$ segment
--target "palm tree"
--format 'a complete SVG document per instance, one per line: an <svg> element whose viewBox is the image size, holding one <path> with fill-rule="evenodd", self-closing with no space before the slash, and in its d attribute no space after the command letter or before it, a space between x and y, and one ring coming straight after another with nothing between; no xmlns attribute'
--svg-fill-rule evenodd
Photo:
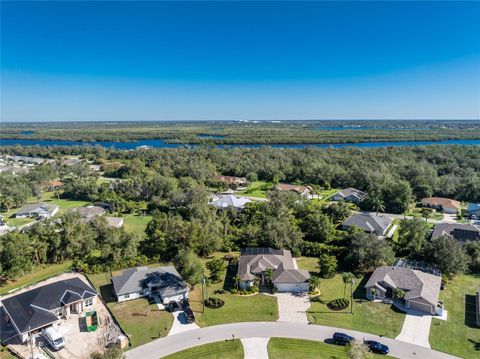
<svg viewBox="0 0 480 359"><path fill-rule="evenodd" d="M314 292L319 288L320 284L320 278L316 276L311 276L309 280L309 282L310 290Z"/></svg>
<svg viewBox="0 0 480 359"><path fill-rule="evenodd" d="M421 213L422 213L422 217L424 217L426 222L428 222L428 218L432 215L433 211L433 209L429 208L422 208Z"/></svg>
<svg viewBox="0 0 480 359"><path fill-rule="evenodd" d="M382 199L378 193L375 193L372 197L372 201L371 199L373 209L376 211L376 215L378 215L379 212L383 212L385 210L384 203Z"/></svg>
<svg viewBox="0 0 480 359"><path fill-rule="evenodd" d="M233 277L235 284L236 289L239 289L240 277L238 274Z"/></svg>
<svg viewBox="0 0 480 359"><path fill-rule="evenodd" d="M265 270L264 275L263 273L264 279L267 283L270 283L272 279L273 275L273 270L269 268L270 269Z"/></svg>
<svg viewBox="0 0 480 359"><path fill-rule="evenodd" d="M347 284L351 283L352 277L353 279L353 274L349 272L343 272L342 274L342 278L344 285L344 294L343 298L345 299L346 295L346 288Z"/></svg>

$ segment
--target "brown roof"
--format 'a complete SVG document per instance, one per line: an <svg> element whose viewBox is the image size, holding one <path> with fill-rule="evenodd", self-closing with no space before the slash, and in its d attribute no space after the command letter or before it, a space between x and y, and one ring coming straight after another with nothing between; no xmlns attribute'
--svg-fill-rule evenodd
<svg viewBox="0 0 480 359"><path fill-rule="evenodd" d="M436 206L440 206L450 208L454 208L459 209L460 207L460 202L457 201L452 199L447 198L435 197L428 197L430 198L426 198L422 199L422 203L423 205Z"/></svg>
<svg viewBox="0 0 480 359"><path fill-rule="evenodd" d="M214 179L218 181L227 182L225 183L232 184L245 182L247 181L245 177L228 176L218 175L213 177L215 178Z"/></svg>
<svg viewBox="0 0 480 359"><path fill-rule="evenodd" d="M311 190L311 187L309 186L297 185L279 183L278 185L277 183L276 189L282 191L294 191L299 193L303 193L306 190Z"/></svg>
<svg viewBox="0 0 480 359"><path fill-rule="evenodd" d="M64 183L60 181L57 180L53 181L47 182L47 186L50 187L60 187L64 185Z"/></svg>

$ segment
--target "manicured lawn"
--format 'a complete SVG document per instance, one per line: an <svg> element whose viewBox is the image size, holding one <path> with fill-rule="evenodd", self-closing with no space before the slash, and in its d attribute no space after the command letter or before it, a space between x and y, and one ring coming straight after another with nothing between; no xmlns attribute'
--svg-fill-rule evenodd
<svg viewBox="0 0 480 359"><path fill-rule="evenodd" d="M266 198L266 194L268 191L267 187L272 186L272 185L264 181L256 181L251 183L247 189L240 191L237 192L238 194L262 198Z"/></svg>
<svg viewBox="0 0 480 359"><path fill-rule="evenodd" d="M64 272L70 269L72 262L70 261L66 261L60 264L46 265L37 267L30 273L22 277L15 281L9 281L5 283L0 284L0 294L4 294L9 291L17 288L32 284L50 277Z"/></svg>
<svg viewBox="0 0 480 359"><path fill-rule="evenodd" d="M433 349L445 352L464 358L480 358L480 328L475 325L475 293L480 287L480 274L475 275L463 275L458 277L446 286L445 290L441 291L440 298L444 303L444 307L448 312L448 320L445 321L434 318L432 322L429 340Z"/></svg>
<svg viewBox="0 0 480 359"><path fill-rule="evenodd" d="M148 215L128 214L123 216L124 220L124 227L127 232L134 233L141 233L143 236L148 223L152 220L152 216Z"/></svg>
<svg viewBox="0 0 480 359"><path fill-rule="evenodd" d="M346 347L329 344L323 343L325 342L298 339L278 338L271 338L268 344L268 349L269 359L283 359L287 358L292 359L335 359L348 358ZM368 354L365 358L389 358L389 356L383 356L372 354Z"/></svg>
<svg viewBox="0 0 480 359"><path fill-rule="evenodd" d="M364 286L366 282L366 278L357 278L354 288L354 315L350 314L350 307L341 311L332 311L327 307L327 303L332 300L338 298L343 298L344 290L344 286L341 275L337 275L333 278L329 279L321 279L320 284L320 302L313 302L308 312L308 318L310 322L317 324L333 326L361 331L393 338L397 336L401 330L405 316L390 306L382 303L374 303L365 299L365 291ZM350 289L348 285L346 296L350 298Z"/></svg>
<svg viewBox="0 0 480 359"><path fill-rule="evenodd" d="M243 359L244 356L243 351L243 347L239 339L234 341L228 340L199 346L186 350L164 357L164 359L189 359L193 358L198 359Z"/></svg>
<svg viewBox="0 0 480 359"><path fill-rule="evenodd" d="M318 258L314 257L298 257L297 259L296 257L297 264L299 269L302 269L307 270L312 273L318 273Z"/></svg>
<svg viewBox="0 0 480 359"><path fill-rule="evenodd" d="M110 281L110 277L109 273L99 273L101 274L88 275L88 277L102 297L122 328L129 336L133 347L144 344L153 340L167 335L173 323L173 316L168 312L159 310L155 304L149 304L147 299L142 298L119 303L113 300L113 289ZM120 271L115 271L113 275L120 274ZM154 267L160 264L155 264Z"/></svg>

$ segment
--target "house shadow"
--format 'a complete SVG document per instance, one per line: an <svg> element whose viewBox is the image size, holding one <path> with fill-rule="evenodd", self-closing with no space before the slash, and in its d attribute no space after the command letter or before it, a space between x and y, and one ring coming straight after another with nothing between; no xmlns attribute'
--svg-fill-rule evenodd
<svg viewBox="0 0 480 359"><path fill-rule="evenodd" d="M476 295L471 295L467 294L466 293L464 303L465 301L465 313L464 324L469 327L472 328L479 328L479 327L476 322Z"/></svg>
<svg viewBox="0 0 480 359"><path fill-rule="evenodd" d="M361 280L360 282L355 289L353 293L353 298L355 302L360 303L364 302L369 300L366 297L366 291L365 286L369 279L371 275L371 273L367 273L369 274L364 275ZM347 285L347 287L347 292L349 289Z"/></svg>
<svg viewBox="0 0 480 359"><path fill-rule="evenodd" d="M115 302L116 300L114 293L113 286L110 282L109 284L103 285L99 287L100 294L103 299L106 303Z"/></svg>
<svg viewBox="0 0 480 359"><path fill-rule="evenodd" d="M223 285L223 289L227 291L229 291L235 287L235 282L234 278L237 273L238 264L237 263L233 264L234 263L227 265L227 268Z"/></svg>

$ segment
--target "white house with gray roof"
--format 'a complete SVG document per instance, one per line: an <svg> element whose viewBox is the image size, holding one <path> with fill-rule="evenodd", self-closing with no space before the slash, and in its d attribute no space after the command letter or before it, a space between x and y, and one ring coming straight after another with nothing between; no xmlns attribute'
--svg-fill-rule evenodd
<svg viewBox="0 0 480 359"><path fill-rule="evenodd" d="M16 218L39 217L49 218L53 216L58 212L59 208L57 205L42 203L37 203L33 204L29 204L22 207L14 214Z"/></svg>
<svg viewBox="0 0 480 359"><path fill-rule="evenodd" d="M358 204L359 203L365 198L366 194L366 193L357 189L353 188L347 188L343 190L338 192L332 196L332 200L334 201L338 201L342 200Z"/></svg>
<svg viewBox="0 0 480 359"><path fill-rule="evenodd" d="M174 266L166 266L164 267L151 268L145 267L138 267L125 270L118 276L112 277L113 288L118 301L121 302L147 296L158 297L165 305L173 301L178 302L183 299L187 299L189 290L188 286L177 271Z"/></svg>
<svg viewBox="0 0 480 359"><path fill-rule="evenodd" d="M310 275L308 271L298 269L296 263L289 250L279 250L263 247L248 247L241 250L238 267L238 274L240 278L240 288L246 289L254 285L254 283L257 279L261 284L266 284L267 280L264 273L269 269L273 271L273 275L271 279L273 286L280 292L301 292L309 290L309 281Z"/></svg>
<svg viewBox="0 0 480 359"><path fill-rule="evenodd" d="M395 299L395 290L398 288L406 292L403 298L398 298L407 308L428 313L434 315L441 312L441 308L438 305L438 300L441 284L441 277L410 268L389 266L381 266L376 269L371 276L365 286L367 298L371 300L378 299Z"/></svg>
<svg viewBox="0 0 480 359"><path fill-rule="evenodd" d="M229 208L234 208L238 210L242 210L244 209L246 204L252 202L249 199L241 197L240 198L230 194L226 194L228 195L224 195L216 196L209 204L215 207L220 210L226 209Z"/></svg>
<svg viewBox="0 0 480 359"><path fill-rule="evenodd" d="M342 229L349 229L354 226L360 228L366 232L375 234L379 236L385 236L389 227L390 227L393 222L393 219L384 214L377 214L369 212L362 212L353 215L344 222L342 224Z"/></svg>

